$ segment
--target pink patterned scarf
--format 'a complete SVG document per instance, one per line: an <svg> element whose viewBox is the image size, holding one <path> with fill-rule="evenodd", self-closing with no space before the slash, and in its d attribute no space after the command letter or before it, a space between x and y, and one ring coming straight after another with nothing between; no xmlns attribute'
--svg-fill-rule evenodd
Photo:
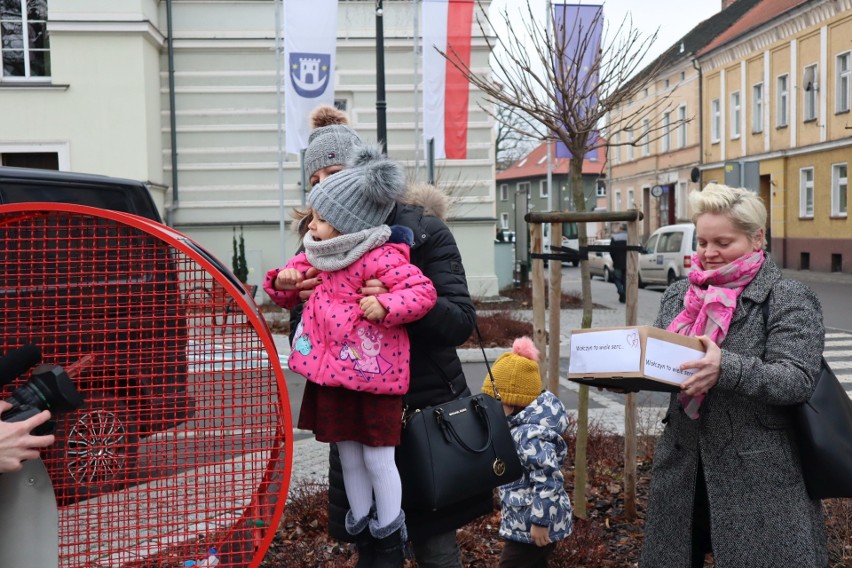
<svg viewBox="0 0 852 568"><path fill-rule="evenodd" d="M697 268L688 274L690 285L684 298L684 310L672 321L666 330L687 336L696 336L705 335L718 345L722 343L729 329L737 303L738 297L755 276L765 260L764 252L760 250L744 256L720 268L713 270L704 270L696 254L693 258L693 262ZM690 396L681 393L678 398L686 414L692 419L697 419L699 415L698 410L705 395Z"/></svg>

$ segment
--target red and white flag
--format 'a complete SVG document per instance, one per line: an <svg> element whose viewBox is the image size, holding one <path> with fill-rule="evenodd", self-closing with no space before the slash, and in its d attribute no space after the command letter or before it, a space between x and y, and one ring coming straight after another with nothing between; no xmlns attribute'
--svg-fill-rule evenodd
<svg viewBox="0 0 852 568"><path fill-rule="evenodd" d="M474 4L474 0L422 0L423 55L423 129L426 142L434 138L434 159L466 159L469 95L470 87L468 81L458 69L438 52L435 47L446 53L449 57L469 67L471 52L471 34Z"/></svg>

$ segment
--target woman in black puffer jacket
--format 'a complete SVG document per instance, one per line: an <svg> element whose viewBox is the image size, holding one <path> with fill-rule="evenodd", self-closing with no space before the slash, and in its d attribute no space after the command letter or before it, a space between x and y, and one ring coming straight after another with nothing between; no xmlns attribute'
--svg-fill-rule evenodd
<svg viewBox="0 0 852 568"><path fill-rule="evenodd" d="M437 304L424 318L407 326L411 344L410 387L405 399L405 407L412 410L443 403L470 394L456 350L474 331L476 313L469 292L459 250L452 234L443 220L447 207L447 197L433 186L416 186L409 189L403 203L398 203L386 221L387 225L403 225L413 230L414 242L411 248L411 261L431 279L438 293ZM456 529L481 516L493 512L492 490L434 513L405 509L406 523L418 566L422 568L458 568L462 566L456 538ZM360 140L356 132L348 127L348 119L332 107L319 107L311 116L313 132L309 141L305 162L312 185L344 167ZM344 522L349 506L343 483L342 471L336 446L332 444L330 452L329 491L329 535L340 540L351 542L355 539L346 529ZM371 543L359 542L359 566L370 566ZM291 335L301 318L301 305L291 312Z"/></svg>

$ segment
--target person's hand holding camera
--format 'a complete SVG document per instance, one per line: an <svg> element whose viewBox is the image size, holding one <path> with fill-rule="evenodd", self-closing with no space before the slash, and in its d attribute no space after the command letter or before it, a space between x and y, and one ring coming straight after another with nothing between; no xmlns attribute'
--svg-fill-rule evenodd
<svg viewBox="0 0 852 568"><path fill-rule="evenodd" d="M24 461L38 458L40 449L45 448L53 444L55 439L53 435L32 436L31 431L48 421L51 416L49 411L45 410L20 422L10 422L0 421L0 473L19 471ZM0 414L13 407L4 401L0 401Z"/></svg>

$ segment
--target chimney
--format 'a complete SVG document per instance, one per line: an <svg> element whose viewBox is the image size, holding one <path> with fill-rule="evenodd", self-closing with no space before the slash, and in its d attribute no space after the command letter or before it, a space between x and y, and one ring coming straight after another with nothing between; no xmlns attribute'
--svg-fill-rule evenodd
<svg viewBox="0 0 852 568"><path fill-rule="evenodd" d="M737 1L738 0L722 0L722 10L726 9Z"/></svg>

